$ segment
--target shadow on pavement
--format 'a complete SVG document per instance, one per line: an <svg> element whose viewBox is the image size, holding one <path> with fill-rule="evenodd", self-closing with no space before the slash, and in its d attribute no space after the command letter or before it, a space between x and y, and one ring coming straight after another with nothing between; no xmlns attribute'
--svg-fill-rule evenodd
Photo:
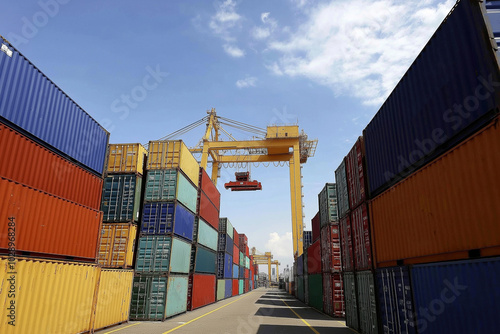
<svg viewBox="0 0 500 334"><path fill-rule="evenodd" d="M260 307L255 314L257 316L262 316L284 318L293 318L298 319L298 317L293 313L291 309L287 308L278 308ZM317 312L307 307L302 308L294 308L293 310L298 314L304 319L309 320L335 321L334 319L323 314Z"/></svg>
<svg viewBox="0 0 500 334"><path fill-rule="evenodd" d="M305 326L291 326L269 325L260 325L257 334L295 334L312 333L312 331L309 327ZM334 334L355 334L355 332L347 328L325 327L318 327L314 326L314 328L318 333L323 334L331 333Z"/></svg>

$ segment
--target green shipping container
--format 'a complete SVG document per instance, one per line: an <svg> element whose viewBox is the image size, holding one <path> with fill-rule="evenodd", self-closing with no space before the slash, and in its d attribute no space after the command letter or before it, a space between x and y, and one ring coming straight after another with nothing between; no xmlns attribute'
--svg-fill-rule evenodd
<svg viewBox="0 0 500 334"><path fill-rule="evenodd" d="M220 280L217 280L217 301L224 299L225 295L225 290L226 280L222 279L218 279Z"/></svg>
<svg viewBox="0 0 500 334"><path fill-rule="evenodd" d="M189 261L185 261L190 258L191 248L191 244L188 243L179 239L168 236L144 236L139 238L138 248L136 258L136 272L155 273L189 273Z"/></svg>
<svg viewBox="0 0 500 334"><path fill-rule="evenodd" d="M244 279L240 279L239 282L239 295L242 295L244 292L244 283L245 285Z"/></svg>
<svg viewBox="0 0 500 334"><path fill-rule="evenodd" d="M357 294L357 303L359 310L359 325L361 333L372 334L378 334L377 312L375 296L376 291L374 281L374 274L370 271L356 272Z"/></svg>
<svg viewBox="0 0 500 334"><path fill-rule="evenodd" d="M322 274L316 274L312 275L308 275L308 281L309 301L309 305L314 308L320 311L323 311L323 285Z"/></svg>
<svg viewBox="0 0 500 334"><path fill-rule="evenodd" d="M246 269L250 269L250 258L245 256L245 267Z"/></svg>
<svg viewBox="0 0 500 334"><path fill-rule="evenodd" d="M240 266L244 266L245 264L245 256L240 250L239 257L239 262Z"/></svg>
<svg viewBox="0 0 500 334"><path fill-rule="evenodd" d="M354 273L349 272L345 272L343 275L344 292L345 302L345 309L346 325L349 327L359 331L359 323L357 301L356 283Z"/></svg>
<svg viewBox="0 0 500 334"><path fill-rule="evenodd" d="M216 274L217 266L217 253L200 245L192 245L191 254L191 271L199 273L205 273Z"/></svg>
<svg viewBox="0 0 500 334"><path fill-rule="evenodd" d="M175 169L171 169L167 170L147 170L146 189L144 199L146 201L164 201L176 199L194 213L196 214L198 190L182 173Z"/></svg>
<svg viewBox="0 0 500 334"><path fill-rule="evenodd" d="M114 222L120 222L139 221L139 212L141 200L142 178L136 175L111 175L104 179L103 189L101 203L101 209L103 212L103 221Z"/></svg>
<svg viewBox="0 0 500 334"><path fill-rule="evenodd" d="M142 275L134 277L130 310L130 320L163 320L174 315L185 312L187 308L187 300L188 276L170 276L170 277Z"/></svg>
<svg viewBox="0 0 500 334"><path fill-rule="evenodd" d="M304 280L303 276L297 276L296 279L296 295L299 300L303 302L305 302L304 285Z"/></svg>
<svg viewBox="0 0 500 334"><path fill-rule="evenodd" d="M217 251L218 241L218 232L207 223L203 219L199 218L198 223L198 228L197 239L198 243L214 251Z"/></svg>

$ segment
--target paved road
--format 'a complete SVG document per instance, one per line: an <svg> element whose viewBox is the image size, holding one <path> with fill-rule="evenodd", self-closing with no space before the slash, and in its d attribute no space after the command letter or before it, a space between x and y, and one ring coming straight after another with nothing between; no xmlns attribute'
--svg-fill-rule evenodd
<svg viewBox="0 0 500 334"><path fill-rule="evenodd" d="M299 301L282 290L260 288L249 293L240 296L236 296L202 308L168 319L164 322L132 322L97 332L101 334L109 333L124 334L165 334L169 333L180 334L195 333L210 334L214 333L221 334L292 334L307 333L324 334L328 333L337 334L355 334L356 332L348 329L343 321L338 321L311 308Z"/></svg>

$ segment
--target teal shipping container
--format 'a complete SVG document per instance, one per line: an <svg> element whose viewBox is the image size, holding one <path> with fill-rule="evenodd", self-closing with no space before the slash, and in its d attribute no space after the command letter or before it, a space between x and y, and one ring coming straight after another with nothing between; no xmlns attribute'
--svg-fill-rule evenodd
<svg viewBox="0 0 500 334"><path fill-rule="evenodd" d="M240 250L239 257L239 263L241 267L244 267L245 265L245 257L244 252L243 254Z"/></svg>
<svg viewBox="0 0 500 334"><path fill-rule="evenodd" d="M130 311L130 320L162 320L187 311L187 300L188 280L188 276L172 276L168 277L160 276L143 275L134 277Z"/></svg>
<svg viewBox="0 0 500 334"><path fill-rule="evenodd" d="M104 179L101 205L101 209L103 212L103 221L114 222L120 222L139 221L139 211L141 200L142 178L136 175L111 175Z"/></svg>
<svg viewBox="0 0 500 334"><path fill-rule="evenodd" d="M225 298L225 292L226 280L222 279L218 279L217 282L217 301L221 300Z"/></svg>
<svg viewBox="0 0 500 334"><path fill-rule="evenodd" d="M191 257L190 272L205 273L216 274L217 270L217 253L201 245L197 244L193 244L191 251ZM182 259L187 263L186 259L189 259L189 257Z"/></svg>
<svg viewBox="0 0 500 334"><path fill-rule="evenodd" d="M344 281L345 310L346 324L349 327L358 331L359 331L359 323L357 298L356 281L354 273L350 272L345 272L343 277Z"/></svg>
<svg viewBox="0 0 500 334"><path fill-rule="evenodd" d="M167 201L176 199L194 213L196 214L198 190L180 170L176 169L169 169L167 170L148 170L146 178L146 187L144 198L145 201Z"/></svg>
<svg viewBox="0 0 500 334"><path fill-rule="evenodd" d="M224 233L230 236L230 238L234 240L234 229L228 218L223 217L219 219L219 233Z"/></svg>
<svg viewBox="0 0 500 334"><path fill-rule="evenodd" d="M136 264L135 268L136 272L155 273L189 273L189 259L191 251L191 244L174 237L166 236L144 236L139 238L136 259Z"/></svg>
<svg viewBox="0 0 500 334"><path fill-rule="evenodd" d="M374 274L370 271L356 272L357 294L357 303L359 311L359 325L362 333L371 334L377 334L378 330L376 298L375 296L376 292L374 280Z"/></svg>
<svg viewBox="0 0 500 334"><path fill-rule="evenodd" d="M217 251L218 241L218 231L213 228L201 218L197 218L198 220L197 242L202 245L214 251Z"/></svg>
<svg viewBox="0 0 500 334"><path fill-rule="evenodd" d="M320 311L323 311L323 285L322 274L312 274L308 276L308 288L307 286L309 297L309 305L314 308Z"/></svg>
<svg viewBox="0 0 500 334"><path fill-rule="evenodd" d="M245 283L244 279L240 279L239 282L239 295L242 295L244 293L244 289Z"/></svg>

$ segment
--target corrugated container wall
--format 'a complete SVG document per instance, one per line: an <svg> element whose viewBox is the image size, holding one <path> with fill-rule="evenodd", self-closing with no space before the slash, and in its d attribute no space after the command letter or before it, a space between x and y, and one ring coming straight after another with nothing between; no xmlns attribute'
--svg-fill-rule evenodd
<svg viewBox="0 0 500 334"><path fill-rule="evenodd" d="M221 217L219 220L219 232L228 234L230 238L234 240L234 231L233 227L228 218L224 217Z"/></svg>
<svg viewBox="0 0 500 334"><path fill-rule="evenodd" d="M368 209L368 205L364 203L351 212L352 240L354 241L353 246L354 259L355 269L360 271L372 269L372 246L370 232Z"/></svg>
<svg viewBox="0 0 500 334"><path fill-rule="evenodd" d="M109 222L138 221L141 199L142 181L142 177L135 175L112 175L105 178L104 181L101 209L103 212L103 220Z"/></svg>
<svg viewBox="0 0 500 334"><path fill-rule="evenodd" d="M498 316L500 312L499 298L500 294L500 258L495 258L455 262L441 263L414 266L411 270L411 275L417 321L417 329L419 333L439 334L444 333L498 333Z"/></svg>
<svg viewBox="0 0 500 334"><path fill-rule="evenodd" d="M216 296L216 279L215 275L203 274L191 274L189 279L190 289L191 295L188 291L188 310L193 310L198 308L215 302Z"/></svg>
<svg viewBox="0 0 500 334"><path fill-rule="evenodd" d="M91 316L93 309L94 292L98 281L99 273L98 267L94 265L55 261L47 261L17 258L15 262L16 280L16 290L15 301L16 305L15 326L7 325L7 321L12 320L7 316L11 313L7 308L13 299L9 297L9 287L10 283L6 278L12 276L7 259L0 259L0 302L3 306L0 312L2 319L2 334L27 333L78 333L90 331Z"/></svg>
<svg viewBox="0 0 500 334"><path fill-rule="evenodd" d="M227 298L225 296L226 279L218 279L217 282L217 293L216 297L217 301Z"/></svg>
<svg viewBox="0 0 500 334"><path fill-rule="evenodd" d="M307 273L310 274L318 274L322 272L322 263L321 256L322 258L321 249L321 245L320 240L318 240L312 244L307 250Z"/></svg>
<svg viewBox="0 0 500 334"><path fill-rule="evenodd" d="M145 203L143 207L143 211L141 229L141 234L155 235L153 234L163 235L173 233L178 236L191 241L193 240L195 219L195 215L178 202L154 202L150 203Z"/></svg>
<svg viewBox="0 0 500 334"><path fill-rule="evenodd" d="M119 174L128 173L136 173L144 176L144 172L143 168L145 160L147 156L147 151L141 144L135 143L137 144L109 144L108 146L109 156L106 169L108 173L115 173Z"/></svg>
<svg viewBox="0 0 500 334"><path fill-rule="evenodd" d="M198 205L197 209L197 213L206 221L217 230L219 227L219 210L215 207L206 195L202 191L199 195Z"/></svg>
<svg viewBox="0 0 500 334"><path fill-rule="evenodd" d="M95 306L95 318L93 326L94 330L96 330L116 324L122 323L128 321L129 317L130 304L131 300L132 286L134 275L134 270L110 269L102 269L100 275L97 298L97 302Z"/></svg>
<svg viewBox="0 0 500 334"><path fill-rule="evenodd" d="M500 127L495 122L438 159L371 201L371 221L377 265L382 266L396 265L396 261L403 260L405 264L425 261L429 262L433 261L467 258L470 250L480 250L482 256L500 254L500 188L492 185L497 181L500 168L500 156L497 152L500 141ZM442 258L434 257L443 254Z"/></svg>
<svg viewBox="0 0 500 334"><path fill-rule="evenodd" d="M323 310L323 287L322 274L314 274L308 276L308 286L307 286L309 297L309 305L314 308L322 312Z"/></svg>
<svg viewBox="0 0 500 334"><path fill-rule="evenodd" d="M347 177L346 172L345 159L343 159L341 163L335 172L336 188L338 211L339 220L347 215L349 211L349 201L348 190Z"/></svg>
<svg viewBox="0 0 500 334"><path fill-rule="evenodd" d="M306 249L311 245L313 241L312 232L313 231L303 231L303 248Z"/></svg>
<svg viewBox="0 0 500 334"><path fill-rule="evenodd" d="M359 323L358 306L356 284L356 280L355 275L352 271L343 273L343 277L345 301L345 311L346 325L358 331L359 329Z"/></svg>
<svg viewBox="0 0 500 334"><path fill-rule="evenodd" d="M0 116L26 132L51 146L63 154L70 157L101 176L104 170L109 133L26 58L4 39L4 43L13 53L12 57L7 56L4 52L0 52Z"/></svg>
<svg viewBox="0 0 500 334"><path fill-rule="evenodd" d="M141 236L138 241L137 254L135 268L137 272L152 273L182 273L186 274L189 273L190 262L185 259L189 259L191 254L191 244L174 237L158 236Z"/></svg>
<svg viewBox="0 0 500 334"><path fill-rule="evenodd" d="M197 161L193 156L183 141L180 140L176 141L149 141L148 152L147 170L159 170L180 168L188 177L194 185L199 185L199 165Z"/></svg>
<svg viewBox="0 0 500 334"><path fill-rule="evenodd" d="M123 268L132 266L137 230L137 225L130 223L103 223L101 233L99 249L99 255L97 260L100 265L107 267L116 267Z"/></svg>
<svg viewBox="0 0 500 334"><path fill-rule="evenodd" d="M217 251L218 243L218 234L216 230L215 230L201 218L197 218L198 220L198 225L197 242L202 245L214 251ZM233 247L232 240L229 238L231 241L230 250L229 248L228 253L232 253Z"/></svg>
<svg viewBox="0 0 500 334"><path fill-rule="evenodd" d="M363 137L359 137L351 150L345 158L346 166L346 172L348 188L350 208L353 209L357 207L367 199L367 194L365 170L365 150Z"/></svg>
<svg viewBox="0 0 500 334"><path fill-rule="evenodd" d="M340 231L341 251L342 263L342 267L343 271L349 272L354 270L354 263L353 244L352 229L351 220L349 214L345 217L340 219L339 227Z"/></svg>
<svg viewBox="0 0 500 334"><path fill-rule="evenodd" d="M8 180L0 177L0 218L4 223L0 224L0 249L7 253L8 245L8 225L9 217L14 217L16 225L16 251L23 251L35 253L39 256L50 258L65 256L70 256L86 261L95 262L101 229L102 213L97 211Z"/></svg>
<svg viewBox="0 0 500 334"><path fill-rule="evenodd" d="M0 175L4 177L62 198L99 210L101 202L102 179L59 155L38 144L32 140L7 126L0 124L0 156L5 157L0 165Z"/></svg>
<svg viewBox="0 0 500 334"><path fill-rule="evenodd" d="M340 240L339 225L326 225L321 230L321 237L320 241L321 245L321 260L322 272L327 273L337 273L342 271L341 264L341 249Z"/></svg>
<svg viewBox="0 0 500 334"><path fill-rule="evenodd" d="M366 151L366 159L371 197L373 197L432 160L476 131L497 113L500 102L500 88L493 83L500 82L500 70L495 53L496 43L491 43L500 31L488 32L489 23L481 11L482 2L462 0L452 10L413 63L386 101L364 131Z"/></svg>
<svg viewBox="0 0 500 334"><path fill-rule="evenodd" d="M220 209L220 197L221 197L220 193L217 188L214 184L211 179L206 172L202 167L200 167L199 186L199 187L203 192L209 199L214 206L219 209Z"/></svg>
<svg viewBox="0 0 500 334"><path fill-rule="evenodd" d="M312 235L312 239L311 242L312 242L316 241L320 236L320 222L319 211L311 220ZM310 243L310 242L308 243L309 245Z"/></svg>
<svg viewBox="0 0 500 334"><path fill-rule="evenodd" d="M217 253L206 248L200 245L193 245L191 255L191 272L215 274L217 273Z"/></svg>
<svg viewBox="0 0 500 334"><path fill-rule="evenodd" d="M416 334L416 323L412 289L410 282L410 277L408 267L399 267L385 268L377 270L376 275L376 279L378 294L378 304L381 322L381 328L384 333L405 334Z"/></svg>
<svg viewBox="0 0 500 334"><path fill-rule="evenodd" d="M233 279L232 282L232 296L234 296L238 295L239 291L239 280L237 279Z"/></svg>
<svg viewBox="0 0 500 334"><path fill-rule="evenodd" d="M319 208L319 212L320 226L322 227L327 225L331 223L338 223L337 193L336 187L335 183L327 183L323 189L318 195Z"/></svg>
<svg viewBox="0 0 500 334"><path fill-rule="evenodd" d="M363 272L356 272L357 288L357 299L359 315L359 324L361 333L372 334L378 334L378 322L376 298L376 292L374 278L374 274L370 271L365 271Z"/></svg>

